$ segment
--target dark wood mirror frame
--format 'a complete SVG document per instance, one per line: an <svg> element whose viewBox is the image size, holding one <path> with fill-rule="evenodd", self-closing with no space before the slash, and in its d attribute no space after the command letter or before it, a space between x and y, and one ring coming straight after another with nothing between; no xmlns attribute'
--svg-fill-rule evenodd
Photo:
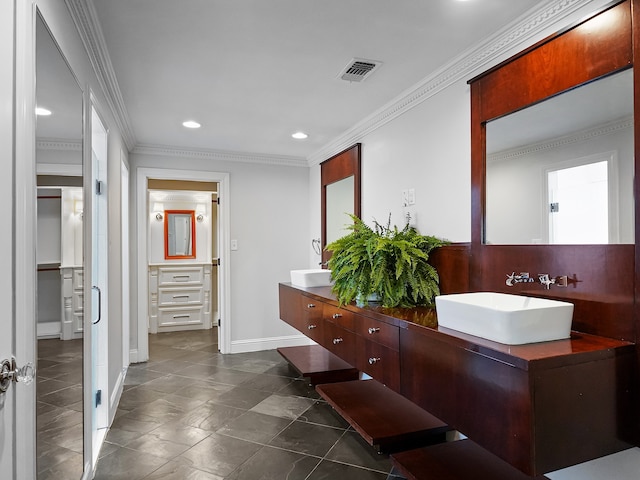
<svg viewBox="0 0 640 480"><path fill-rule="evenodd" d="M164 243L165 259L169 260L188 259L192 259L196 258L196 243L195 210L164 210ZM175 215L190 216L190 225L191 235L190 239L191 243L191 255L171 255L169 249L169 219L171 215Z"/></svg>
<svg viewBox="0 0 640 480"><path fill-rule="evenodd" d="M576 87L633 66L640 51L640 0L628 0L613 3L585 20L540 42L471 80L472 208L472 236L469 266L469 287L470 291L489 290L569 300L575 305L573 329L582 332L634 342L638 340L640 325L635 312L635 299L640 290L640 251L640 205L638 201L640 190L637 174L640 170L640 122L634 122L635 181L635 245L487 245L483 244L486 194L486 123ZM569 275L568 288L553 287L547 291L537 283L518 285L514 288L505 286L505 275L514 271L529 272L535 279L540 272L554 276ZM634 75L634 118L640 119L639 101L640 75Z"/></svg>
<svg viewBox="0 0 640 480"><path fill-rule="evenodd" d="M326 194L327 186L343 179L354 176L354 213L357 217L361 217L361 144L358 143L321 163L321 242L322 254L321 258L324 269L331 253L324 250L327 244L327 225Z"/></svg>

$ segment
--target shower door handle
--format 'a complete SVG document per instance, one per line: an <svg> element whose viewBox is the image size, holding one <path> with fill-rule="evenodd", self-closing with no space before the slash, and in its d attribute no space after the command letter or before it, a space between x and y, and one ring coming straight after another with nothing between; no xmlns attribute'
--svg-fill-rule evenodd
<svg viewBox="0 0 640 480"><path fill-rule="evenodd" d="M92 322L94 325L99 323L101 319L101 291L99 287L97 286L92 286L92 290L96 290L98 293L98 313L96 321Z"/></svg>

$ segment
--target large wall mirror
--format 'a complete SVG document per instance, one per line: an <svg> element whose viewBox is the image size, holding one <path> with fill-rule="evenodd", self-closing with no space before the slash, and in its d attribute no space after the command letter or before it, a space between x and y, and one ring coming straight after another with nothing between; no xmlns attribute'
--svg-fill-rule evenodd
<svg viewBox="0 0 640 480"><path fill-rule="evenodd" d="M322 262L324 266L330 257L330 252L325 251L326 245L348 233L346 227L351 221L349 215L361 216L360 184L361 144L357 144L352 147L332 157L321 164L321 232Z"/></svg>
<svg viewBox="0 0 640 480"><path fill-rule="evenodd" d="M83 349L82 275L83 261L82 236L83 226L82 213L83 92L39 11L36 22L36 163L38 174L37 226L38 239L36 256L38 263L37 299L38 303L37 342L38 373L36 387L37 415L36 419L37 465L38 478L57 478L80 479L83 473Z"/></svg>
<svg viewBox="0 0 640 480"><path fill-rule="evenodd" d="M633 69L627 69L573 89L529 107L488 122L486 126L486 218L485 244L583 244L634 243L634 194Z"/></svg>

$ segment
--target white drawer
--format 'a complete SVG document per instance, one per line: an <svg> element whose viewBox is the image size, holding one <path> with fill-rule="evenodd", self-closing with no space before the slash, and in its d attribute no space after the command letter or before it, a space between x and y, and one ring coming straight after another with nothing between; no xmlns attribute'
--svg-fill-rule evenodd
<svg viewBox="0 0 640 480"><path fill-rule="evenodd" d="M159 306L181 305L196 304L203 304L203 291L201 287L183 288L173 288L161 287L159 289L158 302Z"/></svg>
<svg viewBox="0 0 640 480"><path fill-rule="evenodd" d="M200 325L203 323L202 306L195 306L193 307L169 308L160 308L158 314L158 327L166 327L182 325Z"/></svg>
<svg viewBox="0 0 640 480"><path fill-rule="evenodd" d="M160 267L158 270L158 285L192 284L201 284L203 281L203 271L202 267L198 266L196 267L190 267L172 268Z"/></svg>

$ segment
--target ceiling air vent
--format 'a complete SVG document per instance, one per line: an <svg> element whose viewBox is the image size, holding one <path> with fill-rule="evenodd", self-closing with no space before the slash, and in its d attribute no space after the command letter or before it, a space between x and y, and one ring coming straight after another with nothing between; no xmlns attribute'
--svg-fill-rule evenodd
<svg viewBox="0 0 640 480"><path fill-rule="evenodd" d="M351 82L360 82L369 76L376 69L382 64L380 62L362 59L357 59L353 58L346 66L339 75L339 78Z"/></svg>

